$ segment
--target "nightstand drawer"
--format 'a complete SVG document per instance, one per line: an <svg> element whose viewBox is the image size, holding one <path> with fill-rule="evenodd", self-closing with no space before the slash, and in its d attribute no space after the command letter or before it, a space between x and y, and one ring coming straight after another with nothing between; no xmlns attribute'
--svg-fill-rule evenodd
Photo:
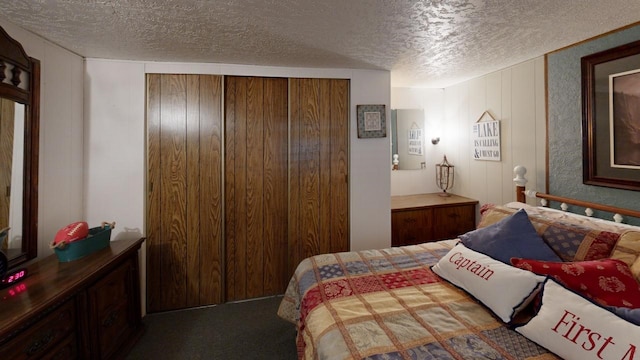
<svg viewBox="0 0 640 360"><path fill-rule="evenodd" d="M392 225L392 246L412 245L427 242L454 238L475 228L476 216L476 207L479 201L455 195L444 197L439 194L418 194L420 195L396 196L392 197L392 207L391 211Z"/></svg>
<svg viewBox="0 0 640 360"><path fill-rule="evenodd" d="M461 205L457 206L454 206L438 208L434 213L434 220L433 239L436 240L450 239L455 238L462 234L475 229L475 205Z"/></svg>
<svg viewBox="0 0 640 360"><path fill-rule="evenodd" d="M409 245L422 243L431 240L433 236L433 211L430 209L421 209L417 210L397 211L392 214L392 229L393 233L392 238L392 246Z"/></svg>

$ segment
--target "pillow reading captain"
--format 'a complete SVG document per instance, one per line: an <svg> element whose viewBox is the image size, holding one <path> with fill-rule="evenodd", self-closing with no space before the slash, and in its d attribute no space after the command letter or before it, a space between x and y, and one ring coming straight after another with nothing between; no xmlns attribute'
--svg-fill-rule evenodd
<svg viewBox="0 0 640 360"><path fill-rule="evenodd" d="M431 268L433 272L466 291L484 304L506 323L510 322L517 312L524 308L533 299L545 277L536 275L531 272L507 265L490 257L466 248L462 243L455 246Z"/></svg>

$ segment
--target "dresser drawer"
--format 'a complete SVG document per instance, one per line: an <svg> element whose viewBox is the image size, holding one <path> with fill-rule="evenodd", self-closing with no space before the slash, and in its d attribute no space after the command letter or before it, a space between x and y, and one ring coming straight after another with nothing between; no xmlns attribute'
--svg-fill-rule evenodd
<svg viewBox="0 0 640 360"><path fill-rule="evenodd" d="M75 302L71 299L38 322L37 322L4 346L2 352L2 358L15 360L24 359L39 359L55 355L59 353L58 349L63 343L68 345L68 353L74 355L77 353L77 345L73 336L75 328ZM75 357L63 357L66 359Z"/></svg>
<svg viewBox="0 0 640 360"><path fill-rule="evenodd" d="M476 206L479 201L455 195L444 197L439 193L393 196L392 199L391 217L392 221L392 246L402 246L446 239L452 239L475 228Z"/></svg>
<svg viewBox="0 0 640 360"><path fill-rule="evenodd" d="M131 267L129 260L117 268L111 273L92 286L89 290L93 306L100 319L107 314L110 308L119 303L127 302L128 291L127 287L130 282L128 280Z"/></svg>
<svg viewBox="0 0 640 360"><path fill-rule="evenodd" d="M126 261L107 276L89 288L88 293L92 316L91 323L95 335L92 339L93 354L99 359L109 359L131 335L134 331L137 324L137 320L132 310L137 304L130 303L135 298L131 293L134 287L132 282L134 274L132 261Z"/></svg>
<svg viewBox="0 0 640 360"><path fill-rule="evenodd" d="M432 240L433 224L433 213L432 209L421 209L419 210L414 210L396 211L392 213L392 246L411 245L421 243Z"/></svg>
<svg viewBox="0 0 640 360"><path fill-rule="evenodd" d="M73 333L67 337L68 338L63 339L57 347L53 348L51 352L43 356L41 360L70 360L78 358L77 353L78 348L76 344L76 340L75 333Z"/></svg>
<svg viewBox="0 0 640 360"><path fill-rule="evenodd" d="M457 206L451 206L434 209L433 219L434 225L433 239L436 240L450 239L455 238L462 234L475 229L475 205L461 205Z"/></svg>

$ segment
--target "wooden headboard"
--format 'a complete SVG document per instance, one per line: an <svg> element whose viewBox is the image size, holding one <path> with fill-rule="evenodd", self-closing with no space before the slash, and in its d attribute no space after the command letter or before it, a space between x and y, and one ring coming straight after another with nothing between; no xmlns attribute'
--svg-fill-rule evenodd
<svg viewBox="0 0 640 360"><path fill-rule="evenodd" d="M562 210L566 211L569 205L584 207L586 216L593 216L593 210L597 210L607 212L613 214L613 221L618 223L622 222L623 216L627 216L631 217L640 218L640 211L599 204L591 202L557 196L526 189L526 185L527 181L525 177L526 167L519 165L514 168L514 181L516 184L516 201L526 203L526 198L529 197L542 199L541 204L544 206L548 206L549 201L559 202Z"/></svg>

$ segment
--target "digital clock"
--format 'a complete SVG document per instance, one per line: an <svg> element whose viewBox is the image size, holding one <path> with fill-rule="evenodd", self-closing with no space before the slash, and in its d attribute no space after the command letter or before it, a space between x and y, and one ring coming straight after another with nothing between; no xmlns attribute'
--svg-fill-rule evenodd
<svg viewBox="0 0 640 360"><path fill-rule="evenodd" d="M0 288L5 288L17 283L23 279L27 276L27 269L25 268L15 269L7 271L7 267L8 263L6 256L0 250Z"/></svg>
<svg viewBox="0 0 640 360"><path fill-rule="evenodd" d="M4 288L12 285L24 279L27 275L27 268L22 268L9 271L3 276L0 279L0 288Z"/></svg>

